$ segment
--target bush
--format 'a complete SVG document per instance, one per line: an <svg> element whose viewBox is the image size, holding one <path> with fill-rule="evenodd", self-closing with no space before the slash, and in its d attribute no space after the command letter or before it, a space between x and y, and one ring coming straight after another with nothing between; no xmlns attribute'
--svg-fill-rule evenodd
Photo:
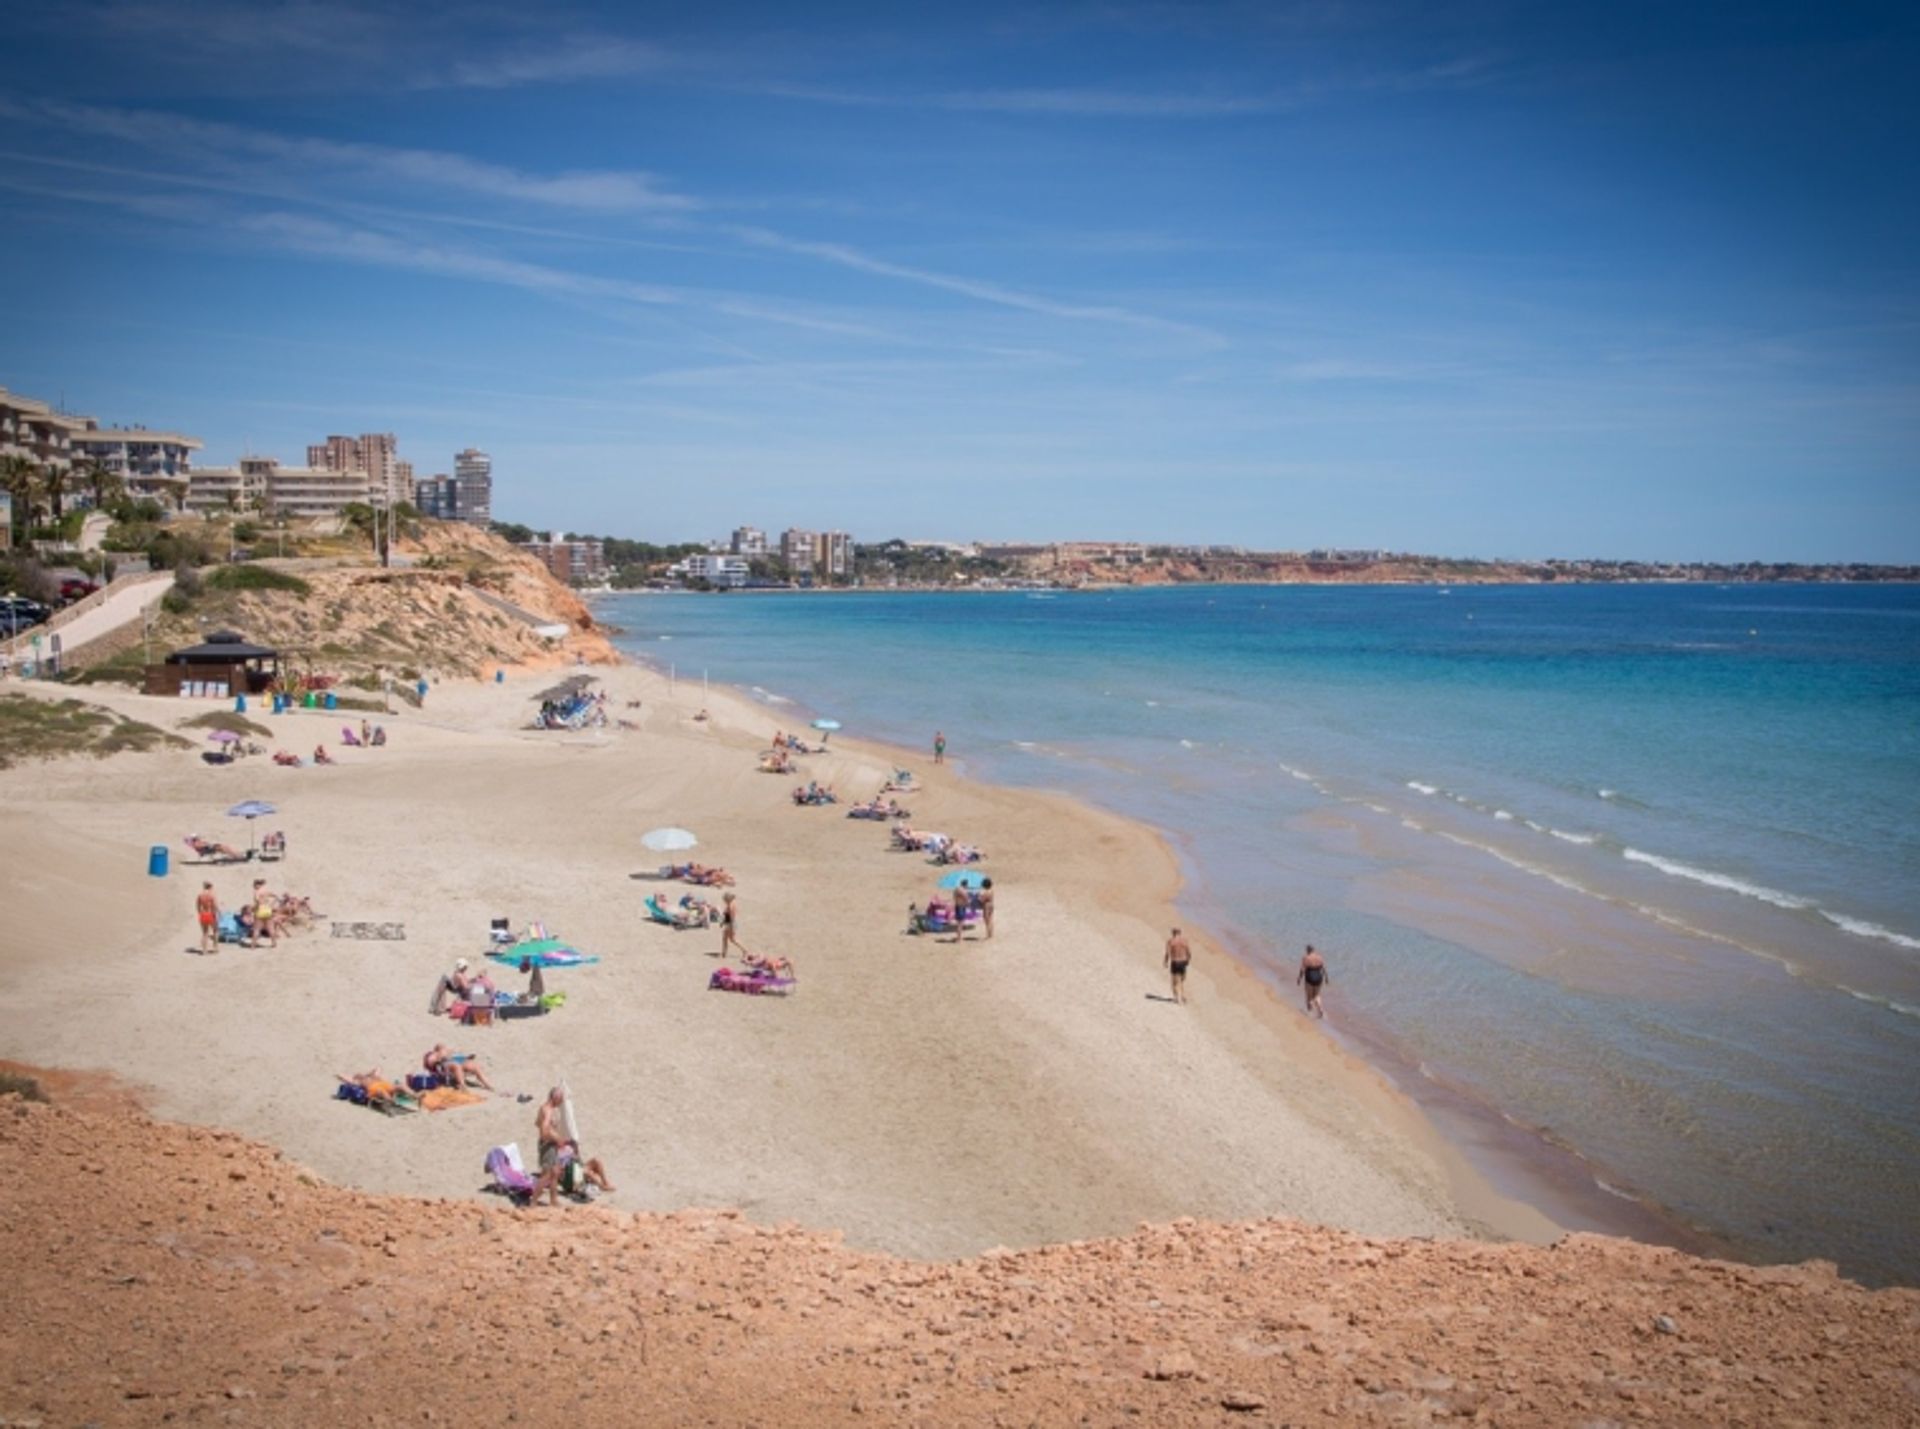
<svg viewBox="0 0 1920 1429"><path fill-rule="evenodd" d="M241 520L236 523L233 529L233 540L242 543L251 543L257 540L260 533L258 525L254 522L249 520Z"/></svg>
<svg viewBox="0 0 1920 1429"><path fill-rule="evenodd" d="M235 564L220 567L210 572L203 581L208 588L223 591L287 591L304 598L312 592L309 583L297 576L275 568L254 564Z"/></svg>
<svg viewBox="0 0 1920 1429"><path fill-rule="evenodd" d="M46 1102L48 1099L40 1083L32 1077L8 1072L0 1072L0 1096L9 1095L16 1095L27 1101Z"/></svg>

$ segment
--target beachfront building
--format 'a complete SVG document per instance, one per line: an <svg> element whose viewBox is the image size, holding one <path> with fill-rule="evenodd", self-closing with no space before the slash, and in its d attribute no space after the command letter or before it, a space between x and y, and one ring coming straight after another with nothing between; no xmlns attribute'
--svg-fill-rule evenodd
<svg viewBox="0 0 1920 1429"><path fill-rule="evenodd" d="M200 439L174 432L134 427L102 427L91 418L86 418L82 429L71 434L70 443L74 461L94 463L119 478L129 498L157 500L167 510L182 510L187 499L192 471L192 453L204 447Z"/></svg>
<svg viewBox="0 0 1920 1429"><path fill-rule="evenodd" d="M764 531L750 526L740 526L732 532L729 548L731 554L749 559L764 558L769 550L768 540Z"/></svg>
<svg viewBox="0 0 1920 1429"><path fill-rule="evenodd" d="M520 543L519 548L541 560L556 579L572 585L598 584L606 579L608 573L603 541L589 538L571 538L561 532L551 532L546 538Z"/></svg>
<svg viewBox="0 0 1920 1429"><path fill-rule="evenodd" d="M267 471L278 464L270 457L243 457L237 464L230 466L197 467L190 474L184 509L191 514L206 516L259 511L265 504Z"/></svg>
<svg viewBox="0 0 1920 1429"><path fill-rule="evenodd" d="M853 538L847 533L839 531L817 533L814 539L814 571L819 577L845 579L853 572Z"/></svg>
<svg viewBox="0 0 1920 1429"><path fill-rule="evenodd" d="M687 557L669 568L669 574L685 581L704 581L716 587L737 588L745 586L750 578L750 561L746 556L722 553L697 553Z"/></svg>
<svg viewBox="0 0 1920 1429"><path fill-rule="evenodd" d="M492 486L490 455L477 449L469 448L455 454L453 476L454 494L452 519L485 528L492 524L491 490Z"/></svg>
<svg viewBox="0 0 1920 1429"><path fill-rule="evenodd" d="M12 393L0 386L0 456L21 456L43 467L67 468L75 460L71 438L86 427L87 419L64 414L46 402Z"/></svg>
<svg viewBox="0 0 1920 1429"><path fill-rule="evenodd" d="M415 480L412 504L422 516L437 520L456 520L457 489L451 477L445 474L437 474L425 479Z"/></svg>
<svg viewBox="0 0 1920 1429"><path fill-rule="evenodd" d="M815 545L816 536L813 532L797 528L790 528L781 534L779 549L780 557L790 576L811 575L814 567Z"/></svg>
<svg viewBox="0 0 1920 1429"><path fill-rule="evenodd" d="M415 482L412 464L397 457L397 437L391 433L368 433L357 437L333 435L307 449L308 469L361 474L365 479L366 493L361 499L381 509L391 502L411 501L415 495Z"/></svg>

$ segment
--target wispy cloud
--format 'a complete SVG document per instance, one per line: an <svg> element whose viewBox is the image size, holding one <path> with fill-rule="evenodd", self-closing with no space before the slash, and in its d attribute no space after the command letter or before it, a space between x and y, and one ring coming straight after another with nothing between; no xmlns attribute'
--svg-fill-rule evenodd
<svg viewBox="0 0 1920 1429"><path fill-rule="evenodd" d="M198 159L223 158L301 166L310 172L371 174L395 181L578 210L613 213L682 213L700 206L695 199L665 190L654 175L632 170L593 170L536 174L450 152L295 136L195 119L161 111L117 109L59 102L19 103L0 99L0 116L55 126L73 133L122 141L155 151Z"/></svg>
<svg viewBox="0 0 1920 1429"><path fill-rule="evenodd" d="M573 35L558 42L516 47L514 51L488 58L457 61L445 72L430 72L415 80L416 88L452 87L500 89L531 85L658 74L672 70L679 60L657 44L600 35Z"/></svg>
<svg viewBox="0 0 1920 1429"><path fill-rule="evenodd" d="M909 94L784 83L756 86L754 92L774 97L853 107L913 107L968 112L1095 117L1172 118L1216 118L1265 113L1297 106L1298 98L1278 95L1195 92L1163 92L1076 88L934 91Z"/></svg>
<svg viewBox="0 0 1920 1429"><path fill-rule="evenodd" d="M986 280L943 273L889 261L844 244L794 239L766 229L733 225L724 230L755 246L810 258L862 272L934 288L995 305L1071 320L1115 323L1173 333L1217 343L1220 336L1209 330L1114 305L1073 303L1026 292Z"/></svg>

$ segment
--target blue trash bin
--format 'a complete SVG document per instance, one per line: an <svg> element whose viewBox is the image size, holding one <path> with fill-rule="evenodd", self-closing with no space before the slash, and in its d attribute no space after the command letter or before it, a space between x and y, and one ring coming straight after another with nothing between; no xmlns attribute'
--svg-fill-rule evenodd
<svg viewBox="0 0 1920 1429"><path fill-rule="evenodd" d="M504 682L504 669L496 669L496 683L500 684Z"/></svg>
<svg viewBox="0 0 1920 1429"><path fill-rule="evenodd" d="M324 706L329 712L338 709L338 700L337 696L334 692L330 691L325 694Z"/></svg>
<svg viewBox="0 0 1920 1429"><path fill-rule="evenodd" d="M246 695L243 693L236 696L235 701L235 711L238 713L245 713L248 707Z"/></svg>
<svg viewBox="0 0 1920 1429"><path fill-rule="evenodd" d="M169 870L169 851L166 845L150 846L149 859L149 875L155 877L167 877Z"/></svg>

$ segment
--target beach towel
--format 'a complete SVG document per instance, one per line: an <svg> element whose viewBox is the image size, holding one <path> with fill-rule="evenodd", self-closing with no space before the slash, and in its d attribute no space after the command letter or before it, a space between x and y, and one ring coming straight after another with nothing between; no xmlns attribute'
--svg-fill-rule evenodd
<svg viewBox="0 0 1920 1429"><path fill-rule="evenodd" d="M441 1085L420 1095L420 1104L426 1111L433 1112L478 1103L485 1099L479 1094Z"/></svg>
<svg viewBox="0 0 1920 1429"><path fill-rule="evenodd" d="M534 964L543 968L567 968L594 964L601 960L597 956L582 954L575 950L562 948L529 955L510 952L488 953L488 959L510 967L517 967L523 959L530 959Z"/></svg>
<svg viewBox="0 0 1920 1429"><path fill-rule="evenodd" d="M759 973L737 971L728 967L722 967L713 971L709 981L709 989L758 995L786 995L797 986L796 980Z"/></svg>

